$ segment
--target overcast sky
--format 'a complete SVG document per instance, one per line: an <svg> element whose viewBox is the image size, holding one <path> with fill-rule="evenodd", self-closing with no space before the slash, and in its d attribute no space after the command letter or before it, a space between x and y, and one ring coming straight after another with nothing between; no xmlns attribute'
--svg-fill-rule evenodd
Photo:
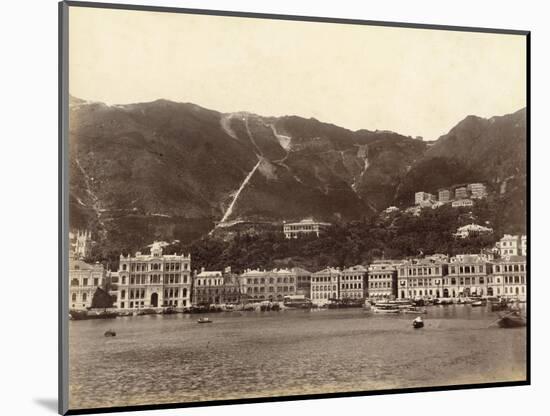
<svg viewBox="0 0 550 416"><path fill-rule="evenodd" d="M72 95L83 99L118 104L151 101L161 98L192 103L223 112L248 111L267 116L296 115L315 118L351 129L384 129L432 140L445 133L468 114L486 117L514 112L526 105L525 37L521 36L288 21L70 7L69 34L69 88Z"/></svg>

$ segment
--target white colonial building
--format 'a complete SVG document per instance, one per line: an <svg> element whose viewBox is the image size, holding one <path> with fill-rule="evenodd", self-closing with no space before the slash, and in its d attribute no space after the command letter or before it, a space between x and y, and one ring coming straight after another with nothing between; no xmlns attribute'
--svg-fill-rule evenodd
<svg viewBox="0 0 550 416"><path fill-rule="evenodd" d="M339 284L341 275L341 271L338 269L330 267L312 274L311 279L311 298L312 302L318 305L322 305L327 303L331 300L339 299Z"/></svg>
<svg viewBox="0 0 550 416"><path fill-rule="evenodd" d="M190 306L191 288L191 255L162 255L162 244L154 243L151 248L151 253L146 255L139 252L133 257L121 255L119 260L117 307L123 309L153 308L170 306L177 307L183 307Z"/></svg>
<svg viewBox="0 0 550 416"><path fill-rule="evenodd" d="M486 227L476 224L472 223L458 228L456 233L454 235L459 238L466 238L473 235L489 234L493 232L493 228Z"/></svg>
<svg viewBox="0 0 550 416"><path fill-rule="evenodd" d="M99 263L89 264L81 260L69 259L69 309L85 309L91 307L92 298L97 288L103 286L106 275L106 271L103 265Z"/></svg>
<svg viewBox="0 0 550 416"><path fill-rule="evenodd" d="M527 266L525 256L509 255L499 259L493 260L493 274L489 281L489 295L503 297L509 299L517 299L522 301L526 300L527 294Z"/></svg>
<svg viewBox="0 0 550 416"><path fill-rule="evenodd" d="M527 256L527 240L525 235L513 235L505 234L496 244L496 248L498 252L501 257L508 256Z"/></svg>
<svg viewBox="0 0 550 416"><path fill-rule="evenodd" d="M285 223L283 225L283 229L286 239L295 238L302 234L315 234L318 238L321 232L321 231L331 226L331 223L319 222L315 221L310 218L299 221L301 222Z"/></svg>

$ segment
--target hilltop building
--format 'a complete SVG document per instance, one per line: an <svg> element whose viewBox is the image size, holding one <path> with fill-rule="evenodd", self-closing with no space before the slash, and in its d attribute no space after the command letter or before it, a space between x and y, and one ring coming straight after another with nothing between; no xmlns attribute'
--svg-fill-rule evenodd
<svg viewBox="0 0 550 416"><path fill-rule="evenodd" d="M420 191L415 193L415 205L419 205L424 202L435 202L436 199L434 195L432 194Z"/></svg>
<svg viewBox="0 0 550 416"><path fill-rule="evenodd" d="M331 226L331 223L319 222L315 221L309 217L308 219L304 219L299 222L289 223L283 223L283 231L287 239L293 238L297 238L301 234L315 234L318 238L322 231Z"/></svg>
<svg viewBox="0 0 550 416"><path fill-rule="evenodd" d="M477 199L481 199L486 198L488 194L486 185L482 183L472 183L467 185L467 190L470 192L471 198Z"/></svg>
<svg viewBox="0 0 550 416"><path fill-rule="evenodd" d="M454 201L453 201L451 205L453 208L462 207L470 207L474 205L473 201L470 199L458 199Z"/></svg>
<svg viewBox="0 0 550 416"><path fill-rule="evenodd" d="M441 202L446 203L451 201L451 191L448 189L445 188L443 189L438 190L438 201Z"/></svg>
<svg viewBox="0 0 550 416"><path fill-rule="evenodd" d="M103 286L106 276L106 271L103 265L99 263L89 264L81 260L69 259L69 308L82 310L91 307L92 298L97 288Z"/></svg>
<svg viewBox="0 0 550 416"><path fill-rule="evenodd" d="M90 256L93 242L92 243L91 231L87 230L77 230L74 232L69 232L69 250L70 258L75 259L85 259Z"/></svg>
<svg viewBox="0 0 550 416"><path fill-rule="evenodd" d="M163 250L161 244L152 244L151 252L148 256L138 251L134 257L120 255L118 275L118 284L117 307L123 309L153 308L170 306L177 307L183 307L190 306L191 290L191 255L163 255Z"/></svg>
<svg viewBox="0 0 550 416"><path fill-rule="evenodd" d="M458 228L456 233L454 235L459 238L467 238L472 235L489 234L493 232L493 228L486 227L472 223Z"/></svg>
<svg viewBox="0 0 550 416"><path fill-rule="evenodd" d="M467 199L469 196L469 192L467 186L460 186L455 189L455 198L456 200L460 200Z"/></svg>

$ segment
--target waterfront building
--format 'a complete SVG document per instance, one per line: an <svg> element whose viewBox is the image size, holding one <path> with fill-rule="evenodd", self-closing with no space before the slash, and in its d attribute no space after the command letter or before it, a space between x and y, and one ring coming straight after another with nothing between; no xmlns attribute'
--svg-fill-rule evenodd
<svg viewBox="0 0 550 416"><path fill-rule="evenodd" d="M138 251L134 257L120 255L118 272L119 276L117 303L117 308L126 309L152 308L169 306L178 307L185 307L190 306L191 290L191 255L163 255L163 249L161 243L153 243L149 254L143 254Z"/></svg>
<svg viewBox="0 0 550 416"><path fill-rule="evenodd" d="M297 238L300 234L315 234L318 238L322 231L331 226L331 223L319 222L315 221L309 217L308 219L304 219L299 222L287 223L283 223L283 231L287 239L293 238Z"/></svg>
<svg viewBox="0 0 550 416"><path fill-rule="evenodd" d="M486 185L482 183L472 183L468 185L467 186L467 190L470 192L471 198L477 199L481 199L486 198L488 194Z"/></svg>
<svg viewBox="0 0 550 416"><path fill-rule="evenodd" d="M200 272L193 279L192 304L197 305L228 304L235 304L240 302L240 283L238 277L231 273L231 268L227 267L224 272L218 271L207 271L202 268Z"/></svg>
<svg viewBox="0 0 550 416"><path fill-rule="evenodd" d="M504 257L493 261L493 274L490 278L488 286L488 295L493 296L499 296L508 299L517 299L522 301L526 300L527 292L527 270L526 257L515 255L508 255Z"/></svg>
<svg viewBox="0 0 550 416"><path fill-rule="evenodd" d="M449 189L445 188L438 190L438 201L444 203L450 202L451 198L451 192Z"/></svg>
<svg viewBox="0 0 550 416"><path fill-rule="evenodd" d="M254 301L260 301L264 300L275 301L283 301L284 297L296 294L296 279L295 275L291 270L285 269L274 269L270 271L263 270L253 270L247 269L240 277L241 295L243 300Z"/></svg>
<svg viewBox="0 0 550 416"><path fill-rule="evenodd" d="M295 275L296 283L296 295L301 295L309 299L311 298L311 275L312 273L302 268L298 267L291 268L291 272Z"/></svg>
<svg viewBox="0 0 550 416"><path fill-rule="evenodd" d="M448 266L448 274L444 279L444 284L443 297L453 297L485 296L488 292L488 278L492 272L492 265L483 255L467 254L453 256Z"/></svg>
<svg viewBox="0 0 550 416"><path fill-rule="evenodd" d="M454 236L460 238L466 238L472 235L489 234L493 232L493 228L486 227L472 223L458 228Z"/></svg>
<svg viewBox="0 0 550 416"><path fill-rule="evenodd" d="M93 296L98 287L102 287L105 283L106 273L104 266L99 263L90 264L81 260L69 259L69 301L70 309L78 309L82 310L91 307Z"/></svg>
<svg viewBox="0 0 550 416"><path fill-rule="evenodd" d="M369 264L367 282L367 296L372 299L395 299L397 296L397 270L395 262L380 260L382 261L376 261L370 265Z"/></svg>
<svg viewBox="0 0 550 416"><path fill-rule="evenodd" d="M473 201L470 199L458 199L454 201L453 201L451 205L453 208L462 207L469 207L473 206Z"/></svg>
<svg viewBox="0 0 550 416"><path fill-rule="evenodd" d="M92 246L92 242L91 231L87 230L77 230L73 232L69 232L69 250L70 258L75 259L85 259L89 257L91 253Z"/></svg>
<svg viewBox="0 0 550 416"><path fill-rule="evenodd" d="M311 298L312 302L318 305L322 305L327 303L331 300L339 299L339 284L341 273L340 269L328 267L328 268L322 270L312 274L311 279Z"/></svg>
<svg viewBox="0 0 550 416"><path fill-rule="evenodd" d="M362 299L366 297L366 292L367 269L361 265L350 267L343 270L339 282L339 299Z"/></svg>
<svg viewBox="0 0 550 416"><path fill-rule="evenodd" d="M527 252L527 243L526 236L522 235L513 235L505 234L496 244L496 248L500 256L516 256L521 255L526 256Z"/></svg>
<svg viewBox="0 0 550 416"><path fill-rule="evenodd" d="M444 279L448 272L448 265L446 259L438 256L434 256L421 259L416 259L406 260L397 266L397 296L401 299L428 298L433 298L446 297L449 295L444 290Z"/></svg>
<svg viewBox="0 0 550 416"><path fill-rule="evenodd" d="M455 189L455 199L458 200L467 199L469 196L469 192L467 187L465 186L460 186Z"/></svg>
<svg viewBox="0 0 550 416"><path fill-rule="evenodd" d="M415 193L415 205L419 205L423 202L427 201L428 202L434 202L436 198L435 197L434 195L429 193L420 191Z"/></svg>

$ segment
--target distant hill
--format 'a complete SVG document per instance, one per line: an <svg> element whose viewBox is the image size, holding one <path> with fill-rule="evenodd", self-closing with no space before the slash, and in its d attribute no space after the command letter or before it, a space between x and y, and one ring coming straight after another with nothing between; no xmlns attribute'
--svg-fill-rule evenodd
<svg viewBox="0 0 550 416"><path fill-rule="evenodd" d="M105 250L131 250L155 239L190 241L206 234L222 219L227 223L240 220L274 222L312 217L328 221L349 221L370 218L389 205L412 200L414 190L432 188L451 180L487 180L496 184L525 170L525 111L487 120L469 116L430 147L423 141L388 131L350 130L316 120L294 116L266 117L248 113L220 113L192 104L158 100L153 102L111 106L70 97L70 224L76 228L90 228Z"/></svg>

